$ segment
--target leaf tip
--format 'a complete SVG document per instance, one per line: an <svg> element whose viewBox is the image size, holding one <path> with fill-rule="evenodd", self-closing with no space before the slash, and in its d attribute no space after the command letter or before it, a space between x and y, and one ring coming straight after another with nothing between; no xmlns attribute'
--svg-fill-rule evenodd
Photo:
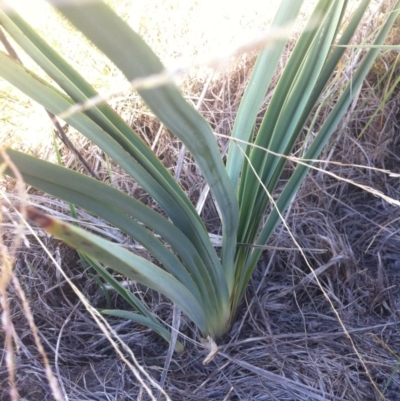
<svg viewBox="0 0 400 401"><path fill-rule="evenodd" d="M53 218L43 213L36 209L27 206L26 211L27 218L39 226L45 229L47 229L54 225L54 223L55 223Z"/></svg>

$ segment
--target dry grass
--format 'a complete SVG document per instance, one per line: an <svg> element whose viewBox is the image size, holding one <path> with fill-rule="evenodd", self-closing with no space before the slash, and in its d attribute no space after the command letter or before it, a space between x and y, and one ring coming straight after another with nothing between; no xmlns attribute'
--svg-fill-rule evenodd
<svg viewBox="0 0 400 401"><path fill-rule="evenodd" d="M196 341L197 335L183 316L180 329L186 340L186 352L173 358L164 387L172 400L374 400L379 398L336 317L286 230L278 228L254 275L232 331L221 344L218 356L207 367L201 364L207 352ZM285 217L290 230L305 252L369 371L374 382L388 401L400 401L400 294L399 209L347 183L320 172L311 172ZM15 269L33 313L40 337L62 390L69 400L148 400L146 392L124 362L119 358L84 306L35 239L26 232L26 241L18 256ZM391 91L399 71L392 51L377 62L355 104L321 158L338 164L323 163L320 167L341 177L378 189L394 199L399 199L400 187L398 178L351 165L373 166L399 173L400 142L396 134L399 128L397 90ZM164 58L167 64L174 62L176 56L201 57L235 42L233 38L228 39L205 30L189 32L185 21L176 22L167 10L180 7L186 18L210 17L210 25L221 24L217 11L209 17L209 3L194 7L188 2L179 7L168 1L142 3L142 17L130 12L127 3L114 2L117 10L141 30L146 26L157 26L156 34L148 40ZM217 134L228 135L255 57L249 53L212 76L200 109ZM9 299L19 352L16 356L18 390L24 400L52 400L41 357L35 345L19 298L14 289L9 288ZM175 173L181 145L166 132L160 130L160 124L141 108L137 96L126 89L126 95L111 99L112 105L147 141L171 172ZM145 370L158 382L161 378L168 347L158 336L142 327L116 319L109 319L111 326L132 350ZM96 308L105 306L108 298L92 278L75 253L57 241L39 233L47 249L56 259L71 280ZM70 132L75 146L103 180L149 204L153 201L111 161L111 173L100 152L75 133ZM9 112L6 137L14 141L16 132L21 133L22 142L13 144L48 159L54 158L50 137L28 144L22 132L50 132L50 125L41 117L37 125ZM204 184L202 177L189 155L185 154L179 179L193 201L197 202ZM128 283L166 323L172 324L172 307L163 297L142 287ZM107 91L111 88L103 85L104 77L113 88L125 90L121 78L112 67L104 73L107 62L95 55L92 82L98 82L98 89ZM211 73L205 68L191 73L180 85L190 101L196 104ZM79 212L80 219L98 232L145 255L145 251L96 219L83 212ZM66 205L29 189L30 198L37 206L54 213L69 213ZM202 215L211 233L219 234L218 215L212 202L207 200ZM7 89L7 107L31 116L30 103ZM262 27L254 13L241 18L234 11L230 16L240 25ZM7 400L8 376L3 357L0 363L1 400ZM4 243L11 244L13 231L9 213L3 221ZM79 169L69 150L62 147L63 164ZM72 42L65 47L72 63L79 61ZM113 307L124 308L123 302L110 290L110 301ZM15 192L14 181L6 180L3 184L10 195ZM162 40L173 23L175 30L166 46ZM248 1L245 8L260 10L259 4ZM192 49L198 38L205 45ZM395 30L391 42L399 44ZM79 47L83 58L89 49ZM222 32L230 35L233 29L224 28ZM227 140L219 138L222 149ZM338 73L338 82L347 77ZM221 1L221 11L229 4ZM327 111L333 105L328 102L324 107Z"/></svg>

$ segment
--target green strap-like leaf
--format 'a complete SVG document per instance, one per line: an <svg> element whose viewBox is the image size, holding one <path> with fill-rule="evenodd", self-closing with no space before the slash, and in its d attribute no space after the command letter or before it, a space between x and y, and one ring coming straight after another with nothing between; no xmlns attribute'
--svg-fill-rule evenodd
<svg viewBox="0 0 400 401"><path fill-rule="evenodd" d="M327 60L314 87L314 88L308 99L307 105L303 109L302 115L298 120L297 125L292 132L300 132L309 118L315 104L320 97L323 91L346 48L344 47L336 47ZM338 42L338 45L347 45L351 40L371 0L363 0L350 20ZM268 189L271 193L277 184L284 166L287 160L281 157L274 170L274 174L270 179L268 183ZM289 155L297 139L294 134L288 141L282 154Z"/></svg>
<svg viewBox="0 0 400 401"><path fill-rule="evenodd" d="M327 15L326 22L321 24L321 28L310 47L298 72L278 118L273 135L268 148L272 151L278 153L290 152L289 144L294 144L302 131L302 127L299 129L298 123L303 115L304 108L307 107L308 101L312 93L331 50L331 46L334 41L338 26L340 23L340 18L343 12L344 2L335 1L333 6ZM285 163L279 164L280 159L270 154L264 154L264 165L261 174L262 181L266 184L269 192L272 193L275 187L274 176L280 176ZM269 199L263 188L259 187L257 195L257 217L263 214ZM256 144L262 146L262 131L256 141ZM254 236L258 227L251 232L251 241L254 242ZM263 152L258 149L255 153ZM255 161L255 157L251 159Z"/></svg>
<svg viewBox="0 0 400 401"><path fill-rule="evenodd" d="M232 137L244 141L251 142L251 137L259 110L264 100L267 90L274 75L290 33L290 26L296 18L304 0L292 1L294 0L283 0L280 5L277 13L271 27L272 35L277 30L284 28L288 30L286 39L275 39L258 57L248 84L242 98L238 112L236 116L232 133ZM244 159L243 152L246 152L247 146L242 143L233 141L231 142L227 159L226 169L234 187L237 188L238 182ZM241 147L242 151L238 148Z"/></svg>
<svg viewBox="0 0 400 401"><path fill-rule="evenodd" d="M303 110L311 93L328 54L342 14L343 1L331 2L327 0L320 0L287 63L268 107L261 126L255 141L256 145L264 147L276 153L282 153L289 141L296 140L301 133L301 130L295 131L293 129ZM281 172L276 170L279 158L257 148L249 150L250 163L246 161L242 179L240 183L239 201L241 209L238 241L252 245L256 240L269 199L259 181L259 176L271 195L274 188L270 183L271 177L280 176ZM238 287L242 288L248 281L247 261L254 250L250 247L243 247L238 249L236 260L237 271L236 280ZM234 304L240 302L240 292L235 294ZM258 177L254 174L254 168ZM251 209L251 213L245 212Z"/></svg>
<svg viewBox="0 0 400 401"><path fill-rule="evenodd" d="M256 145L265 147L274 152L281 153L291 136L299 137L300 132L293 132L291 128L294 124L307 100L307 97L312 90L329 50L333 35L336 30L337 21L343 1L332 2L328 0L320 0L310 19L308 24L298 41L286 65L267 110L255 142ZM240 242L252 243L259 228L268 199L251 167L246 167L240 193L240 203L241 211L239 231L241 235ZM268 188L269 179L273 174L278 158L267 153L260 149L255 148L251 150L250 161L254 169ZM246 210L253 210L250 218ZM332 15L336 16L336 21L332 22ZM253 196L247 196L250 192Z"/></svg>
<svg viewBox="0 0 400 401"><path fill-rule="evenodd" d="M165 339L169 343L172 335L156 318L152 313L141 301L137 296L123 286L97 261L87 256L83 255L84 258L101 277L120 295L134 308L140 312L140 314L125 311L104 309L100 311L101 313L125 318L146 326L152 329ZM174 350L179 353L183 351L183 345L178 341ZM123 317L123 313L127 313L127 315Z"/></svg>
<svg viewBox="0 0 400 401"><path fill-rule="evenodd" d="M305 159L317 159L321 151L337 127L340 121L345 114L355 95L360 88L374 61L380 50L379 46L383 44L388 34L396 19L400 14L400 0L398 0L391 14L386 21L368 52L352 77L352 79L343 92L331 113L328 117L308 150L304 156ZM277 207L281 214L284 212L290 203L304 179L310 168L304 165L298 165L295 171L286 185L277 202ZM265 244L268 240L271 234L279 222L280 218L275 208L269 216L263 229L257 241L257 245ZM254 269L261 254L261 250L255 249L252 254L246 267L247 275L249 277ZM244 283L240 291L243 295L245 288Z"/></svg>
<svg viewBox="0 0 400 401"><path fill-rule="evenodd" d="M222 262L226 271L231 272L234 258L238 220L238 206L232 185L227 175L219 152L217 143L209 126L202 116L185 100L175 85L170 83L154 88L138 90L140 94L153 112L167 128L181 140L192 154L205 177L213 195L216 199L222 220L223 228L223 239ZM99 1L81 3L77 6L73 3L62 3L56 2L55 6L82 32L100 49L108 56L130 81L163 72L164 68L159 59L139 35L138 35L105 4ZM230 273L227 278L229 289L233 286L233 277ZM108 27L100 30L99 27Z"/></svg>
<svg viewBox="0 0 400 401"><path fill-rule="evenodd" d="M225 309L229 298L225 278L215 251L203 226L190 217L191 212L181 200L175 197L163 187L134 160L128 154L118 143L87 116L81 113L77 113L65 120L104 150L115 160L119 160L121 166L143 186L153 198L157 200L163 209L168 211L172 221L192 242L201 256L210 278L208 285L219 301L218 305ZM59 113L72 105L72 101L19 64L0 51L0 75L19 88L54 114ZM221 312L224 316L228 311ZM179 208L174 207L178 204Z"/></svg>
<svg viewBox="0 0 400 401"><path fill-rule="evenodd" d="M75 102L82 103L89 99L99 95L88 82L73 68L50 46L16 13L9 10L7 14L0 9L0 23L14 39L38 64ZM85 113L103 129L107 132L161 184L168 183L175 196L179 196L193 212L193 217L203 224L186 195L167 170L139 136L119 117L109 105L104 103L100 105L92 107Z"/></svg>
<svg viewBox="0 0 400 401"><path fill-rule="evenodd" d="M64 168L19 152L8 149L7 152L10 158L22 175L26 183L52 195L82 207L117 227L133 238L140 242L172 273L193 292L194 296L203 304L207 314L218 316L219 310L214 306L219 304L219 299L213 289L212 280L204 263L196 249L183 233L164 217L135 199L105 184L94 179ZM143 226L132 220L130 216L139 221L166 240L178 255L190 273L190 277L180 262L155 238L148 233ZM4 172L13 176L12 170L8 169ZM3 161L0 155L0 162Z"/></svg>
<svg viewBox="0 0 400 401"><path fill-rule="evenodd" d="M114 270L128 278L136 281L163 294L178 306L199 328L203 334L208 333L207 323L202 308L190 291L171 275L147 260L113 243L80 228L60 221L50 216L44 214L32 208L28 208L28 218L51 234L62 240L66 243L80 252L105 264Z"/></svg>
<svg viewBox="0 0 400 401"><path fill-rule="evenodd" d="M170 342L171 336L170 332L164 328L161 324L152 320L145 316L139 315L139 314L123 310L118 310L102 309L99 311L103 314L118 317L132 321L148 327L156 332L168 342ZM184 348L182 344L178 340L175 346L175 351L179 353L183 352Z"/></svg>
<svg viewBox="0 0 400 401"><path fill-rule="evenodd" d="M135 296L132 292L123 287L113 276L96 260L84 255L85 260L112 288L132 306L135 310L139 311L142 315L152 319L156 320L149 309L141 302L139 298Z"/></svg>
<svg viewBox="0 0 400 401"><path fill-rule="evenodd" d="M210 241L204 225L186 195L175 181L169 172L141 139L108 105L104 104L84 112L92 122L77 126L75 115L68 119L69 123L95 142L132 176L158 203L166 212L177 227L191 240L201 256L210 277L212 290L223 304L227 303L228 295L220 262ZM36 33L25 21L14 12L9 11L10 15L0 12L0 21L13 37L24 49L71 97L74 101L82 102L93 96L97 96L97 92L41 38ZM12 82L27 93L31 93L32 88L38 82L28 82L19 76L20 82ZM98 136L105 133L114 139L123 149L122 153L113 148L113 144L111 140L106 141L107 148ZM52 97L47 93L49 87L35 93L45 95L34 99L42 104ZM133 162L127 155L131 156L137 163ZM131 168L125 168L131 163ZM95 130L93 124L97 125Z"/></svg>

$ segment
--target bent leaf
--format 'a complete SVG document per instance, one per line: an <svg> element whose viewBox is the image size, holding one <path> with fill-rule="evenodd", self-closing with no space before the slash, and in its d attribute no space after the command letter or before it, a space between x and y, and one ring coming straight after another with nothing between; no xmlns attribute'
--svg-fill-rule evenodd
<svg viewBox="0 0 400 401"><path fill-rule="evenodd" d="M171 336L170 332L169 332L160 324L157 321L155 322L147 317L139 314L123 310L100 309L99 311L103 314L122 318L127 319L145 326L148 327L156 332L168 342L170 342ZM175 347L175 352L179 353L183 352L184 348L182 344L177 340Z"/></svg>
<svg viewBox="0 0 400 401"><path fill-rule="evenodd" d="M29 219L46 231L60 239L83 254L100 261L119 273L130 279L138 282L163 294L178 306L199 328L203 333L207 333L208 330L204 314L200 305L189 290L171 275L147 260L113 243L80 228L60 221L37 210L32 208L27 208L27 215Z"/></svg>
<svg viewBox="0 0 400 401"><path fill-rule="evenodd" d="M222 263L226 271L231 271L234 259L236 238L239 214L237 201L232 184L227 174L213 133L208 123L184 98L176 86L170 82L157 87L139 90L138 92L153 112L166 127L184 143L198 164L216 200L221 215L223 232ZM101 1L95 1L77 4L54 2L54 6L101 50L123 73L129 81L160 73L165 69L158 57L139 35L132 30L114 11ZM233 277L230 273L227 278L229 290L233 285ZM98 29L99 26L107 26L107 30Z"/></svg>

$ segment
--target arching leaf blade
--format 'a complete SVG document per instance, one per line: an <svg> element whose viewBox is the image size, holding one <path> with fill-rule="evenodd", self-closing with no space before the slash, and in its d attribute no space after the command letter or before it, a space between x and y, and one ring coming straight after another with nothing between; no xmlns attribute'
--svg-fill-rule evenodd
<svg viewBox="0 0 400 401"><path fill-rule="evenodd" d="M103 263L112 269L130 279L138 282L163 294L178 306L199 328L204 334L208 332L208 328L204 314L200 305L190 291L171 275L147 260L113 243L80 228L60 221L37 210L32 208L27 208L27 215L29 219L46 231L60 239L70 246L76 249L80 252Z"/></svg>
<svg viewBox="0 0 400 401"><path fill-rule="evenodd" d="M216 309L213 305L219 302L213 290L212 280L202 259L190 240L176 227L164 217L135 199L103 183L92 178L14 150L7 149L7 153L14 164L19 170L26 183L52 195L84 208L110 223L141 243L171 272L175 271L175 276L191 290L193 294L203 305L208 314L216 314ZM178 259L174 257L168 249L161 245L157 239L144 232L145 228L134 220L140 222L167 241L182 261L190 274L190 277ZM8 169L4 172L13 176L12 170Z"/></svg>
<svg viewBox="0 0 400 401"><path fill-rule="evenodd" d="M146 316L141 315L133 312L122 310L101 309L99 310L102 314L121 318L135 322L145 326L153 330L166 340L169 343L171 339L171 333L163 327L160 323L156 321L156 322ZM182 344L177 340L175 347L175 352L179 353L183 352L184 348Z"/></svg>
<svg viewBox="0 0 400 401"><path fill-rule="evenodd" d="M118 143L87 116L78 112L65 120L89 138L114 159L119 161L121 167L125 169L154 198L167 213L176 226L191 240L199 253L211 280L209 284L219 301L217 305L227 305L229 297L225 278L219 260L206 231L204 225L191 217L192 212L179 198L175 197L155 180L142 166L133 159L129 155ZM38 102L54 114L57 114L74 104L71 100L5 54L0 51L0 75ZM225 315L228 310L221 312Z"/></svg>
<svg viewBox="0 0 400 401"><path fill-rule="evenodd" d="M223 231L222 263L226 274L229 288L233 287L234 273L233 262L238 222L238 207L233 187L228 177L218 149L217 143L210 127L203 117L185 100L176 86L171 83L167 83L153 88L140 89L139 93L152 111L169 130L181 140L192 154L206 179L212 193L218 205L222 221ZM129 81L164 72L164 67L159 59L141 37L137 34L116 14L104 2L96 1L81 4L77 7L72 3L54 3L55 7L97 46L103 53L107 55L124 74ZM219 282L225 280L222 273L216 272ZM108 26L107 31L98 28L98 26ZM109 35L109 31L113 31L113 35Z"/></svg>
<svg viewBox="0 0 400 401"><path fill-rule="evenodd" d="M13 10L8 9L7 14L0 9L0 23L14 39L37 63L75 102L83 103L89 99L99 95L97 91L49 45ZM168 182L170 188L178 196L192 209L193 217L198 219L202 223L186 195L168 171L144 142L107 103L102 103L89 109L85 113L100 127L110 135L161 184Z"/></svg>

